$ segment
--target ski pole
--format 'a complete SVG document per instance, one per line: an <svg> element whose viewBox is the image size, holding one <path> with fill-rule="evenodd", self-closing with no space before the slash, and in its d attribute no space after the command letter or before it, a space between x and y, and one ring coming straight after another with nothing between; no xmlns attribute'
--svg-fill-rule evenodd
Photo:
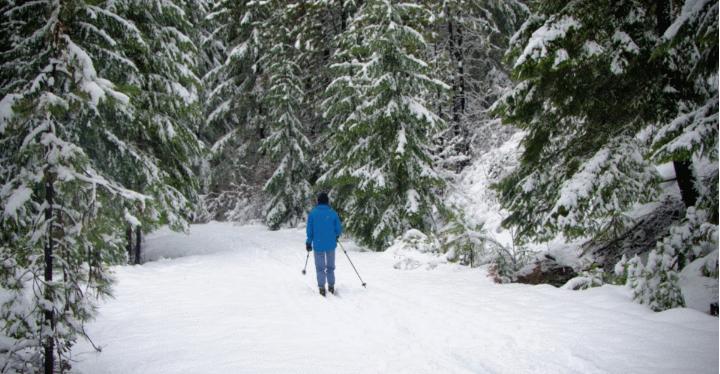
<svg viewBox="0 0 720 374"><path fill-rule="evenodd" d="M304 269L303 267L302 273L303 275L306 274L306 269L309 257L310 252L307 252L307 254Z"/></svg>
<svg viewBox="0 0 720 374"><path fill-rule="evenodd" d="M338 241L338 243L342 249L348 259L350 263L357 275L361 282L363 287L366 287L366 283L361 278L359 273L355 267L348 254L343 245Z"/></svg>

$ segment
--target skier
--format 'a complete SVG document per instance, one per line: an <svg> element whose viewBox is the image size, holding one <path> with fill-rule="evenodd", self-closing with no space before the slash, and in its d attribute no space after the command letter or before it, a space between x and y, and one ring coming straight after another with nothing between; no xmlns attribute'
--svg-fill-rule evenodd
<svg viewBox="0 0 720 374"><path fill-rule="evenodd" d="M306 248L308 252L315 250L314 257L319 291L322 296L326 295L325 283L328 283L328 292L335 294L334 286L335 282L334 269L335 271L335 250L337 245L337 241L342 231L342 226L338 215L329 205L329 198L326 192L321 192L317 198L317 205L308 215L306 230L307 235Z"/></svg>

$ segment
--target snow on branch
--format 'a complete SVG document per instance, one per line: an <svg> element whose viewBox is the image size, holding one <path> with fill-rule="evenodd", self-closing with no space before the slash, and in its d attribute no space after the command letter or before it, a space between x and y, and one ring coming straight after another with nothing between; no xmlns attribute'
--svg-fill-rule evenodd
<svg viewBox="0 0 720 374"><path fill-rule="evenodd" d="M714 6L717 7L717 1L713 0L686 0L679 15L676 19L666 30L663 35L663 39L668 40L674 39L680 29L685 25L692 21L696 20L707 4L714 3ZM714 21L717 25L717 12L714 12L716 18Z"/></svg>
<svg viewBox="0 0 720 374"><path fill-rule="evenodd" d="M32 197L32 189L23 184L14 189L15 190L4 191L0 194L4 201L4 207L3 216L7 218L12 218L17 220L17 211L21 209ZM6 201L4 196L8 196Z"/></svg>
<svg viewBox="0 0 720 374"><path fill-rule="evenodd" d="M639 146L635 140L614 139L611 143L597 151L593 156L583 162L581 168L562 184L557 200L545 220L547 224L555 222L564 230L582 226L601 224L605 217L619 214L636 202L643 202L656 193L654 181L658 176L655 168L646 161L642 154ZM587 227L592 230L600 227ZM593 222L596 218L600 221Z"/></svg>
<svg viewBox="0 0 720 374"><path fill-rule="evenodd" d="M124 210L124 217L127 223L128 223L133 227L138 227L142 226L140 220L131 214L130 213L126 207Z"/></svg>
<svg viewBox="0 0 720 374"><path fill-rule="evenodd" d="M227 142L233 137L238 130L239 129L235 128L223 136L211 146L211 153L216 154L222 150Z"/></svg>
<svg viewBox="0 0 720 374"><path fill-rule="evenodd" d="M7 125L14 115L13 107L17 100L21 98L21 95L15 94L6 94L0 101L0 135L4 134Z"/></svg>
<svg viewBox="0 0 720 374"><path fill-rule="evenodd" d="M712 97L703 105L689 112L678 115L675 119L665 126L660 129L653 139L653 144L657 149L652 156L655 160L667 160L673 155L677 153L693 153L697 151L703 153L712 151L712 149L717 147L717 143L704 146L709 140L717 139L718 125L718 96L717 94ZM718 79L716 75L714 79Z"/></svg>
<svg viewBox="0 0 720 374"><path fill-rule="evenodd" d="M576 28L580 28L580 23L572 17L564 16L558 20L553 19L549 20L542 26L534 32L528 41L523 51L514 64L513 68L517 68L528 60L532 60L544 57L548 54L547 46L553 41L564 37L570 29Z"/></svg>
<svg viewBox="0 0 720 374"><path fill-rule="evenodd" d="M122 26L126 30L127 30L134 40L136 42L144 48L148 48L147 44L141 35L142 34L135 24L127 20L108 10L98 6L91 5L87 5L87 10L91 18L95 18L99 15L102 15L108 18L113 20Z"/></svg>
<svg viewBox="0 0 720 374"><path fill-rule="evenodd" d="M151 196L145 195L123 187L106 179L90 167L86 168L83 173L77 171L59 164L56 168L58 179L67 181L74 179L96 186L100 186L104 188L112 194L121 196L125 199L133 201L137 201L144 205L149 200L154 200Z"/></svg>
<svg viewBox="0 0 720 374"><path fill-rule="evenodd" d="M96 107L100 100L105 98L106 94L108 94L123 104L129 104L129 97L121 93L114 90L114 86L110 81L98 77L91 57L67 35L62 35L62 39L66 42L68 61L75 61L80 65L81 71L81 75L75 77L82 91L90 95L92 105Z"/></svg>

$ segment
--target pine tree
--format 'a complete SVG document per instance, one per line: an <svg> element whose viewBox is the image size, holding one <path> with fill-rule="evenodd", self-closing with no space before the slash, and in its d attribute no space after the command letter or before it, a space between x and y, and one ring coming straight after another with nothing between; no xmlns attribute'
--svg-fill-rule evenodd
<svg viewBox="0 0 720 374"><path fill-rule="evenodd" d="M268 135L262 142L261 151L267 152L277 166L273 174L263 187L271 197L266 207L265 220L271 229L277 229L282 223L298 224L304 217L309 199L311 187L307 180L310 159L308 152L311 144L305 135L305 127L298 117L304 93L299 77L300 67L293 61L297 58L295 49L290 43L295 36L290 27L292 18L285 12L285 8L279 7L273 18L279 19L280 25L270 28L266 31L267 39L272 41L273 45L261 61L266 68L268 79L268 88L261 101L268 111L267 119L269 128Z"/></svg>
<svg viewBox="0 0 720 374"><path fill-rule="evenodd" d="M443 126L443 122L427 108L426 99L438 89L447 88L445 84L428 76L429 65L421 59L428 47L424 38L418 30L430 21L432 15L421 5L384 1L368 1L362 6L344 34L335 57L338 62L333 65L337 75L328 88L325 115L330 118L333 132L329 140L330 149L325 159L329 167L319 182L331 185L334 191L336 205L344 212L348 230L359 238L363 244L378 250L389 244L394 237L411 228L425 230L430 227L430 215L439 208L434 194L444 185L432 166L429 145L431 135Z"/></svg>
<svg viewBox="0 0 720 374"><path fill-rule="evenodd" d="M635 300L650 307L656 311L660 311L685 305L682 293L678 285L678 272L695 259L707 256L718 248L718 226L708 222L708 216L706 212L689 207L684 219L671 227L667 236L662 239L650 253L645 266L638 260L634 261L628 268L628 274L632 274L632 279L628 278L628 284L633 290Z"/></svg>
<svg viewBox="0 0 720 374"><path fill-rule="evenodd" d="M325 90L332 80L331 63L332 56L337 49L339 37L348 27L348 21L357 9L356 1L350 0L323 0L325 1L303 2L285 8L287 25L292 35L292 43L295 48L296 56L294 60L300 69L297 75L304 89L304 94L298 117L307 129L306 133L312 144L312 157L307 160L309 176L308 180L313 183L317 180L321 173L321 160L317 155L324 154L327 150L329 131L327 124L327 119L322 116L325 98Z"/></svg>
<svg viewBox="0 0 720 374"><path fill-rule="evenodd" d="M638 1L615 2L609 1L590 2L572 1L567 3L544 3L535 5L535 13L515 36L508 58L513 64L513 75L518 85L498 103L496 108L506 121L527 131L520 167L498 185L503 206L513 212L504 224L519 226L525 239L548 239L561 232L568 237L614 235L624 226L623 212L636 203L646 202L655 198L658 181L654 167L647 161L648 149L647 129L650 124L667 122L678 100L666 90L671 74L661 60L654 57L661 42L661 20L657 17L659 6Z"/></svg>
<svg viewBox="0 0 720 374"><path fill-rule="evenodd" d="M198 62L198 49L190 37L195 27L186 17L192 11L196 11L202 5L192 1L176 2L125 0L112 3L111 9L135 24L144 42L125 47L130 50L128 54L136 69L122 72L108 71L106 75L126 85L136 85L138 90L132 97L135 110L131 118L123 119L133 124L121 123L123 127L133 129L129 132L119 128L115 130L118 135L111 146L117 147L121 154L111 148L94 157L105 160L106 170L125 185L139 192L152 196L152 201L140 210L138 206L125 206L117 209L128 210L128 214L138 219L139 225L135 227L136 235L141 236L141 228L148 232L161 224L167 224L176 229L186 229L189 215L197 198L198 185L193 166L199 158L201 145L195 134L199 128L200 118L199 101L200 81L196 74ZM131 256L137 264L140 260L139 237Z"/></svg>
<svg viewBox="0 0 720 374"><path fill-rule="evenodd" d="M70 366L66 355L82 330L82 324L94 315L96 298L109 295L111 279L105 266L124 258L121 233L124 220L121 212L103 208L118 201L144 206L148 197L125 188L103 172L99 160L93 158L98 141L91 141L94 134L112 138L115 124L107 118L129 116L132 111L129 97L114 84L98 73L94 59L102 56L106 65L118 70L134 68L133 64L114 48L122 43L143 40L133 24L105 8L81 1L49 1L5 2L0 10L3 31L1 68L0 165L0 197L3 213L0 223L0 256L3 265L0 271L0 287L9 294L1 309L3 334L8 337L1 352L4 372L27 372L65 370Z"/></svg>
<svg viewBox="0 0 720 374"><path fill-rule="evenodd" d="M685 306L684 298L678 284L678 273L677 264L672 262L676 253L653 250L649 254L646 266L638 267L633 267L634 270L630 278L630 284L634 285L633 290L633 296L635 300L642 304L647 304L653 311L662 311L672 308ZM636 266L635 263L630 266Z"/></svg>
<svg viewBox="0 0 720 374"><path fill-rule="evenodd" d="M441 2L431 1L427 3L438 19L434 22L433 53L435 62L445 62L437 65L439 76L451 85L450 100L438 100L440 115L447 119L449 124L441 136L439 147L439 165L456 173L469 163L472 155L471 143L475 142L483 149L493 147L506 138L509 129L497 126L494 118L488 115L487 109L511 83L505 68L502 63L502 54L506 49L511 36L527 16L527 7L518 1L487 1L445 0Z"/></svg>
<svg viewBox="0 0 720 374"><path fill-rule="evenodd" d="M664 90L669 95L678 100L677 108L671 119L662 124L655 132L652 143L652 159L657 162L673 161L679 170L678 164L684 164L687 169L692 163L693 169L692 185L681 189L686 206L695 206L714 213L707 218L717 225L718 221L718 47L717 39L718 33L718 3L710 1L686 1L672 23L663 33L658 53L664 60L669 69L673 79Z"/></svg>
<svg viewBox="0 0 720 374"><path fill-rule="evenodd" d="M206 212L207 218L233 219L260 218L262 212L254 212L255 208L261 208L261 188L272 172L267 157L259 152L260 143L266 136L266 123L267 109L261 103L264 87L260 79L266 69L259 62L268 49L263 35L271 8L268 1L227 1L216 2L207 18L215 27L207 41L219 52L224 51L224 56L214 56L222 62L202 78L207 90L205 120L202 137L210 145L210 153L206 162L210 171L207 178L204 204L208 207L217 207L214 212Z"/></svg>
<svg viewBox="0 0 720 374"><path fill-rule="evenodd" d="M717 4L709 1L687 1L680 9L668 1L572 2L537 4L533 15L515 36L509 56L518 85L496 105L506 121L527 130L524 152L520 167L498 185L504 206L514 212L505 223L519 227L526 239L548 239L561 232L567 236L616 237L624 227L623 213L636 203L654 200L658 182L652 162L673 162L677 183L687 210L685 220L675 225L651 253L645 266L636 258L628 263L628 283L635 291L635 299L657 310L684 305L676 275L685 265L685 258L696 245L689 239L701 234L705 243L712 243L708 233L717 232L717 55ZM712 210L712 215L696 214L695 205ZM704 256L706 251L692 256Z"/></svg>

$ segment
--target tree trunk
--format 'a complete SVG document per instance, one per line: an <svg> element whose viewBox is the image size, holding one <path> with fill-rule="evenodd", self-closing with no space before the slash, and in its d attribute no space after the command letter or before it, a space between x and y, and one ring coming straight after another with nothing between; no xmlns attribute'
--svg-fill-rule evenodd
<svg viewBox="0 0 720 374"><path fill-rule="evenodd" d="M460 133L459 129L460 113L460 104L459 99L460 95L459 80L459 71L453 71L452 88L452 108L453 134L457 137ZM447 24L449 36L449 45L451 58L457 59L455 34L454 29L454 25L451 19L449 19ZM458 67L457 61L454 61L453 68Z"/></svg>
<svg viewBox="0 0 720 374"><path fill-rule="evenodd" d="M132 263L133 261L133 247L132 234L133 232L132 225L128 225L127 229L126 230L127 244L126 248L128 256L128 263Z"/></svg>
<svg viewBox="0 0 720 374"><path fill-rule="evenodd" d="M340 7L342 8L341 15L341 32L343 32L345 31L347 27L346 23L346 19L348 16L346 7L344 5Z"/></svg>
<svg viewBox="0 0 720 374"><path fill-rule="evenodd" d="M698 193L695 189L691 167L691 161L687 160L674 160L673 164L676 176L676 180L681 193L682 200L686 208L695 205L698 197ZM671 4L670 0L658 0L655 5L655 14L657 22L656 27L656 31L658 35L663 35L666 30L671 24Z"/></svg>
<svg viewBox="0 0 720 374"><path fill-rule="evenodd" d="M465 155L469 154L469 143L467 140L467 132L465 128L463 128L462 119L465 115L466 103L466 95L464 71L463 40L463 34L462 27L458 24L456 28L457 39L456 50L456 60L458 80L458 103L457 103L459 114L457 121L458 131L461 137L462 141L459 145L460 147L459 152ZM463 167L467 166L467 161L462 161L458 167L458 173Z"/></svg>
<svg viewBox="0 0 720 374"><path fill-rule="evenodd" d="M465 135L462 126L462 117L465 111L465 91L464 66L462 48L463 39L461 26L457 23L453 23L452 18L448 18L449 45L451 58L453 61L452 102L452 120L453 134L456 139L463 139L454 145L458 154L468 154L468 148L465 142ZM456 164L456 168L458 172L465 166L465 162ZM451 13L446 9L448 15Z"/></svg>
<svg viewBox="0 0 720 374"><path fill-rule="evenodd" d="M53 298L53 292L50 284L53 279L53 252L54 248L53 223L54 185L54 175L46 171L45 182L46 203L45 214L45 218L47 226L47 234L44 250L44 256L45 268L44 274L45 286L44 293L45 299L50 305L54 305ZM55 320L54 311L51 306L51 310L44 310L44 324L50 326L50 336L46 337L44 344L44 370L45 374L52 374L54 370L54 342Z"/></svg>
<svg viewBox="0 0 720 374"><path fill-rule="evenodd" d="M657 22L656 27L656 31L658 35L663 35L666 30L671 24L671 7L670 0L658 0L656 3L655 14Z"/></svg>
<svg viewBox="0 0 720 374"><path fill-rule="evenodd" d="M135 263L136 265L141 263L141 246L142 234L142 230L141 226L137 226L136 231L136 236L135 257Z"/></svg>
<svg viewBox="0 0 720 374"><path fill-rule="evenodd" d="M682 200L686 207L695 206L698 197L698 193L695 188L693 178L690 161L673 161L673 164L676 176L677 183L681 193Z"/></svg>
<svg viewBox="0 0 720 374"><path fill-rule="evenodd" d="M459 101L460 113L464 116L466 103L465 90L464 68L463 43L463 33L461 25L457 25L456 29L457 37L456 52L456 60L458 71Z"/></svg>

